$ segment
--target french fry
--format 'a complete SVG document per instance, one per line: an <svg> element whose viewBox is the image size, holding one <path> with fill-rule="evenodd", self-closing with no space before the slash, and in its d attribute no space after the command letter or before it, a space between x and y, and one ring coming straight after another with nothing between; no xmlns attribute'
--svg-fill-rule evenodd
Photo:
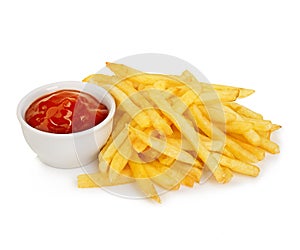
<svg viewBox="0 0 300 250"><path fill-rule="evenodd" d="M133 134L130 134L136 139L132 140L132 145L134 149L137 153L143 152L147 147L149 146Z"/></svg>
<svg viewBox="0 0 300 250"><path fill-rule="evenodd" d="M231 179L233 175L232 171L228 168L221 166L222 171L225 173L226 183L228 183Z"/></svg>
<svg viewBox="0 0 300 250"><path fill-rule="evenodd" d="M259 135L254 129L250 129L250 130L244 133L243 135L247 140L249 143L255 146L259 146L261 143L261 139ZM244 121L244 119L236 112L232 109L226 106L224 106L224 110L235 114L237 118L238 121Z"/></svg>
<svg viewBox="0 0 300 250"><path fill-rule="evenodd" d="M111 144L109 144L105 150L101 150L101 151L98 158L99 159L99 163L98 167L100 172L107 172L108 168L109 165L113 157L117 150L123 143L127 137L128 135L128 131L126 126L114 139Z"/></svg>
<svg viewBox="0 0 300 250"><path fill-rule="evenodd" d="M219 123L223 124L226 123L226 124L231 122L236 121L236 116L232 113L226 112L222 109L218 108L220 107L208 106L199 105L197 106L203 115L209 120L213 123Z"/></svg>
<svg viewBox="0 0 300 250"><path fill-rule="evenodd" d="M155 168L159 169L159 171L164 173L174 179L178 183L180 183L185 176L190 173L187 172L191 167L189 164L188 167L184 172L178 167L182 165L181 164L180 162L176 162L171 166L173 167L168 167L157 160L151 163Z"/></svg>
<svg viewBox="0 0 300 250"><path fill-rule="evenodd" d="M244 137L248 140L247 141L251 143L252 145L257 146L261 145L261 139L258 133L252 129L244 133Z"/></svg>
<svg viewBox="0 0 300 250"><path fill-rule="evenodd" d="M187 175L188 176L186 176L182 179L181 184L190 188L191 188L193 187L195 182L194 179Z"/></svg>
<svg viewBox="0 0 300 250"><path fill-rule="evenodd" d="M174 179L177 182L189 187L193 187L194 183L195 182L199 183L202 173L201 169L196 169L187 164L185 164L181 162L175 162L171 167L167 167L163 164L158 161L153 161L152 165L159 169L162 172Z"/></svg>
<svg viewBox="0 0 300 250"><path fill-rule="evenodd" d="M191 174L197 183L200 183L201 178L203 173L203 169L201 169L197 167L193 167L190 171L189 173Z"/></svg>
<svg viewBox="0 0 300 250"><path fill-rule="evenodd" d="M244 98L254 93L255 91L251 89L240 88L224 85L217 84L199 83L197 80L190 71L186 70L178 77L181 79L185 82L189 83L193 81L197 81L198 83L203 85L204 88L208 88L209 89L213 88L217 91L228 90L232 91L233 90L239 90L239 93L238 98Z"/></svg>
<svg viewBox="0 0 300 250"><path fill-rule="evenodd" d="M130 126L129 125L129 130L137 136L145 143L157 151L162 153L168 156L189 164L195 164L195 160L191 155L184 151L181 151L181 149L174 146L160 139L153 137L149 138L146 133L145 133Z"/></svg>
<svg viewBox="0 0 300 250"><path fill-rule="evenodd" d="M159 109L163 110L165 114L181 132L187 139L189 139L194 148L198 154L199 158L205 163L215 176L218 182L225 183L225 179L226 175L223 173L221 168L219 168L217 160L213 158L209 158L210 152L203 146L199 140L199 136L194 129L184 118L174 111L168 102L163 98L161 96L158 91L149 91L149 95L151 96L152 100L154 100Z"/></svg>
<svg viewBox="0 0 300 250"><path fill-rule="evenodd" d="M259 160L253 152L248 150L247 148L243 148L241 144L236 141L232 140L232 138L231 137L227 137L226 141L228 150L233 154L235 158L243 162L250 163L257 163Z"/></svg>
<svg viewBox="0 0 300 250"><path fill-rule="evenodd" d="M156 89L162 90L166 90L167 88L167 82L164 80L159 80L153 83L153 87Z"/></svg>
<svg viewBox="0 0 300 250"><path fill-rule="evenodd" d="M239 103L229 102L231 103L227 103L226 105L235 111L240 115L244 117L255 119L259 119L262 120L263 118L264 117L260 114L253 111L248 108L243 106L244 105L237 104Z"/></svg>
<svg viewBox="0 0 300 250"><path fill-rule="evenodd" d="M136 121L142 128L146 128L150 126L150 120L146 113L145 112L140 110L140 108L133 103L128 96L117 87L115 86L111 86L105 85L101 87L103 87L110 91L116 100L117 99L121 107L119 108L124 109L125 109L132 119Z"/></svg>
<svg viewBox="0 0 300 250"><path fill-rule="evenodd" d="M136 181L144 195L160 203L160 198L155 188L154 184L168 190L178 190L181 184L190 187L200 182L204 171L208 169L219 183L228 183L235 173L256 177L260 170L253 164L264 159L266 151L273 154L279 153L279 146L270 140L271 133L282 127L264 119L262 115L253 111L246 107L235 102L236 98L243 98L253 94L254 90L243 88L199 82L193 74L186 70L180 76L145 73L125 65L107 62L107 66L115 75L110 76L95 74L86 77L83 81L99 85L111 93L116 100L117 106L113 132L107 143L101 150L99 154L99 173L78 176L78 187L108 186L128 183Z"/></svg>
<svg viewBox="0 0 300 250"><path fill-rule="evenodd" d="M214 89L217 91L224 90L224 89L229 90L233 90L238 89L239 91L238 98L244 98L253 94L255 91L251 89L242 88L238 88L230 86L228 86L217 84L212 84Z"/></svg>
<svg viewBox="0 0 300 250"><path fill-rule="evenodd" d="M172 129L171 128L167 123L159 114L155 109L151 108L152 106L144 97L144 96L133 87L131 82L127 80L119 82L117 86L123 91L124 91L133 102L143 110L145 110L145 112L148 116L152 122L154 128L161 130L167 135L169 135L173 133Z"/></svg>
<svg viewBox="0 0 300 250"><path fill-rule="evenodd" d="M231 158L233 158L234 160L235 157L233 153L232 154L228 147L227 145L226 145L223 150L222 154L223 154L228 157Z"/></svg>
<svg viewBox="0 0 300 250"><path fill-rule="evenodd" d="M231 122L227 124L226 125L226 132L229 133L243 134L247 132L252 129L253 129L254 125L253 126L251 122L233 121L235 122Z"/></svg>
<svg viewBox="0 0 300 250"><path fill-rule="evenodd" d="M233 171L246 175L252 176L256 177L259 173L259 169L257 166L245 163L241 161L224 156L222 156L221 159L220 163L221 165L226 167Z"/></svg>
<svg viewBox="0 0 300 250"><path fill-rule="evenodd" d="M179 86L183 84L178 80L175 77L161 74L148 74L142 73L144 74L139 74L126 78L129 80L134 83L146 85L150 85L152 87L154 86L155 82L160 81L165 81L165 84L166 88L172 87L175 86Z"/></svg>
<svg viewBox="0 0 300 250"><path fill-rule="evenodd" d="M280 151L279 146L275 143L269 140L270 139L262 138L261 141L260 147L268 152L272 154L278 154Z"/></svg>
<svg viewBox="0 0 300 250"><path fill-rule="evenodd" d="M230 139L234 141L245 149L250 152L254 155L255 155L257 160L260 161L264 159L265 155L265 151L259 148L247 143L248 142L238 140L234 138L231 137Z"/></svg>
<svg viewBox="0 0 300 250"><path fill-rule="evenodd" d="M110 164L110 168L108 173L109 175L109 179L113 182L117 179L120 173L125 167L127 164L129 159L130 159L132 151L131 150L131 145L129 141L129 138L127 138L116 152L112 159L111 163Z"/></svg>
<svg viewBox="0 0 300 250"><path fill-rule="evenodd" d="M178 111L178 113L184 113L187 108L197 100L198 100L199 96L196 94L191 90L187 90L181 97L177 99L175 103L172 105L174 109ZM183 103L184 105L181 104Z"/></svg>
<svg viewBox="0 0 300 250"><path fill-rule="evenodd" d="M83 82L87 82L98 85L103 85L107 84L111 85L116 83L120 80L115 76L112 76L100 74L93 74L87 77L82 80Z"/></svg>
<svg viewBox="0 0 300 250"><path fill-rule="evenodd" d="M156 190L152 183L148 178L148 175L145 169L142 164L136 163L131 161L130 160L129 165L132 171L133 175L136 180L137 183L145 195L150 198L154 200L159 203L161 202L159 195L158 195Z"/></svg>
<svg viewBox="0 0 300 250"><path fill-rule="evenodd" d="M214 140L218 138L223 138L225 137L224 132L223 132L212 124L205 118L197 107L198 106L192 105L190 109L192 113L196 120L197 125L206 135ZM244 149L238 144L228 138L226 138L227 147L238 159L243 160L241 161L246 160L246 162L257 162L257 161L256 157Z"/></svg>
<svg viewBox="0 0 300 250"><path fill-rule="evenodd" d="M263 138L270 139L271 133L271 131L255 131ZM236 135L235 136L236 138Z"/></svg>
<svg viewBox="0 0 300 250"><path fill-rule="evenodd" d="M159 156L158 159L159 162L167 166L171 166L174 162L176 159L175 159L164 154L163 154Z"/></svg>
<svg viewBox="0 0 300 250"><path fill-rule="evenodd" d="M281 128L281 126L276 124L272 124L271 131L272 132L273 132Z"/></svg>
<svg viewBox="0 0 300 250"><path fill-rule="evenodd" d="M175 190L179 189L180 186L178 182L174 179L169 176L163 172L161 172L156 168L150 164L144 164L145 166L146 171L149 177L157 184L167 190Z"/></svg>
<svg viewBox="0 0 300 250"><path fill-rule="evenodd" d="M147 149L142 152L141 151L138 155L141 160L146 163L148 162L152 162L152 161L157 159L158 158L162 155L162 153L150 147L147 148Z"/></svg>
<svg viewBox="0 0 300 250"><path fill-rule="evenodd" d="M92 188L99 187L112 186L131 183L136 181L134 179L127 176L131 173L128 172L131 170L125 170L122 174L117 177L114 181L109 180L107 174L98 172L97 173L87 174L82 174L77 177L77 183L79 188Z"/></svg>
<svg viewBox="0 0 300 250"><path fill-rule="evenodd" d="M123 79L128 78L128 77L141 74L142 72L127 66L123 64L118 64L114 63L106 62L106 66L117 76L118 76L118 78L122 80Z"/></svg>
<svg viewBox="0 0 300 250"><path fill-rule="evenodd" d="M271 121L257 119L249 118L244 118L245 122L253 124L252 125L254 130L259 131L270 131L272 129L272 125Z"/></svg>

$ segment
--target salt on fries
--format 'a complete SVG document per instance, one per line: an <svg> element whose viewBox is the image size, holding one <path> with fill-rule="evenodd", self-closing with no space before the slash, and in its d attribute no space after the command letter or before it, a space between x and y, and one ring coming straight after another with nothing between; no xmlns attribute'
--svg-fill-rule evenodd
<svg viewBox="0 0 300 250"><path fill-rule="evenodd" d="M108 90L116 100L117 106L113 132L110 138L99 154L99 173L78 175L78 187L84 188L110 186L136 182L145 196L160 203L160 198L155 187L157 185L167 190L177 190L182 185L193 187L194 183L200 183L205 165L219 183L226 183L230 181L234 173L242 174L255 177L259 174L259 169L255 164L264 159L266 152L273 154L279 153L279 146L270 140L270 134L281 127L268 120L264 120L262 115L251 110L235 102L238 98L244 98L254 93L254 90L229 86L199 82L187 69L180 76L157 74L148 74L121 64L107 63L107 67L115 74L111 76L99 74L94 74L87 77L83 81L96 84Z"/></svg>

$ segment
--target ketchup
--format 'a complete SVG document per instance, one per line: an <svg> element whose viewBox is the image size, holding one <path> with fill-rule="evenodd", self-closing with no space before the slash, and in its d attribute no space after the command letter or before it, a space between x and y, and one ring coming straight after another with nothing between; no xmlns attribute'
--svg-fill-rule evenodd
<svg viewBox="0 0 300 250"><path fill-rule="evenodd" d="M25 114L25 121L31 126L39 130L51 133L64 134L79 132L93 127L103 121L108 116L108 110L106 106L101 103L94 97L87 93L74 90L62 90L49 94L45 95L37 99L30 105Z"/></svg>

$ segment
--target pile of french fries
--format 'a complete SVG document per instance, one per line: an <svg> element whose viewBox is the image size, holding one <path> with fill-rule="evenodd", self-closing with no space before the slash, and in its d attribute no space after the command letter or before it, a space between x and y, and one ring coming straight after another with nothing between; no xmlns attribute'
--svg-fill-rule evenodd
<svg viewBox="0 0 300 250"><path fill-rule="evenodd" d="M254 93L255 90L200 82L187 70L180 75L169 75L145 73L121 64L107 63L107 66L115 75L92 74L83 81L98 85L109 91L115 99L117 106L112 135L99 154L99 172L91 174L83 174L78 176L78 188L110 186L136 182L145 196L160 203L160 199L156 185L166 190L177 190L182 185L189 187L201 181L204 173L211 173L218 183L228 183L235 173L256 177L260 170L255 164L264 159L266 152L273 154L279 153L279 146L270 140L271 133L281 127L268 120L264 120L263 116L235 102L239 98L244 98Z"/></svg>

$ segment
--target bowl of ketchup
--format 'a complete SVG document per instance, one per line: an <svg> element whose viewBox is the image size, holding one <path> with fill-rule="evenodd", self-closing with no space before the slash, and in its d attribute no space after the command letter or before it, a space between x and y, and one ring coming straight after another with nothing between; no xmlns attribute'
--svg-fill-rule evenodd
<svg viewBox="0 0 300 250"><path fill-rule="evenodd" d="M104 89L93 84L73 81L65 81L42 86L28 93L20 102L17 109L17 116L20 122L25 140L31 148L38 156L41 161L50 166L61 168L72 168L84 166L97 159L97 155L101 147L103 147L111 134L114 114L115 112L115 102L112 96Z"/></svg>

